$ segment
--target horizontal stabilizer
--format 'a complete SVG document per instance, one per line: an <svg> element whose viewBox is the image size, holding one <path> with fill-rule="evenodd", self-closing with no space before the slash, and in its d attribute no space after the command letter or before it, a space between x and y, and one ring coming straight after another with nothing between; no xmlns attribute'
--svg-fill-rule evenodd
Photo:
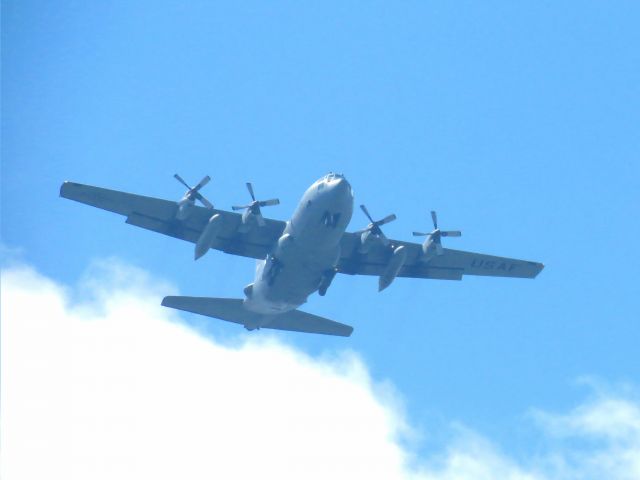
<svg viewBox="0 0 640 480"><path fill-rule="evenodd" d="M163 306L220 319L244 325L247 329L264 328L339 336L350 336L354 327L343 324L308 313L296 310L276 315L264 315L247 310L243 305L243 300L239 299L203 297L173 296L166 296L162 302Z"/></svg>

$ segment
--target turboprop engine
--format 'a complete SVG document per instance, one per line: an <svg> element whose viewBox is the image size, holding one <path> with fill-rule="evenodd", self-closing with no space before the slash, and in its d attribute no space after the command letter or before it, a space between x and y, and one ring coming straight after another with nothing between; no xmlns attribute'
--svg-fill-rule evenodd
<svg viewBox="0 0 640 480"><path fill-rule="evenodd" d="M374 221L365 205L360 205L360 207L371 223L365 228L354 233L360 234L361 243L359 249L360 253L366 253L376 241L381 243L385 246L389 244L389 241L382 231L380 227L385 224L389 223L397 218L395 214L391 214L378 221Z"/></svg>
<svg viewBox="0 0 640 480"><path fill-rule="evenodd" d="M190 208L194 205L196 200L200 201L204 206L212 210L215 207L198 191L210 181L210 177L207 175L194 187L190 187L177 173L173 176L188 189L187 191L178 203L178 209L175 217L179 220L184 220L189 217Z"/></svg>
<svg viewBox="0 0 640 480"><path fill-rule="evenodd" d="M261 207L277 205L280 203L279 199L272 199L264 201L255 200L256 199L252 185L249 181L246 185L252 199L252 202L248 204L239 206L232 206L232 210L236 211L243 210L242 219L242 223L246 225L250 220L254 219L261 228L266 223L261 213Z"/></svg>
<svg viewBox="0 0 640 480"><path fill-rule="evenodd" d="M423 254L428 257L443 255L443 248L441 242L441 237L461 237L461 231L442 231L438 228L437 215L435 211L431 211L431 215L434 227L434 230L429 233L413 232L413 236L427 236L422 246Z"/></svg>

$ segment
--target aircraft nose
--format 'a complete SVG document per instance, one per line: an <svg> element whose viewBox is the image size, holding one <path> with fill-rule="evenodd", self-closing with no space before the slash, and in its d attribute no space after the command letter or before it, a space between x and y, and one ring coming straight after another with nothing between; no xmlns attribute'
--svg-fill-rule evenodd
<svg viewBox="0 0 640 480"><path fill-rule="evenodd" d="M348 181L343 177L338 177L330 182L330 188L337 193L347 196L348 195L352 195L351 191L351 187Z"/></svg>

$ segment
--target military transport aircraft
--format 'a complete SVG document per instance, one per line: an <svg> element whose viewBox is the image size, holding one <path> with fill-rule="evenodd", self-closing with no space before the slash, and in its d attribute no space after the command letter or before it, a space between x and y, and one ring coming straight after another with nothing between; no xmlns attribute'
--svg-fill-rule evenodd
<svg viewBox="0 0 640 480"><path fill-rule="evenodd" d="M261 208L279 204L279 199L257 200L251 183L246 183L251 199L249 204L231 207L234 212L216 209L199 191L211 179L207 176L191 188L177 173L174 177L188 189L178 202L138 195L70 182L63 182L60 192L62 197L127 216L126 223L195 243L195 260L213 249L258 260L254 281L244 288L245 299L175 296L166 296L161 305L241 324L249 330L265 328L343 336L351 336L353 327L297 310L315 290L323 297L337 273L379 276L379 291L386 288L398 277L460 280L465 275L535 278L544 266L539 263L448 249L442 246L442 237L460 237L461 231L440 231L435 212L431 212L434 229L430 232L413 232L414 236L426 236L423 244L388 239L380 227L396 219L393 214L375 221L365 206L360 206L370 223L364 229L354 232L345 232L353 212L353 193L350 185L342 174L330 173L312 184L304 194L290 220L282 221L263 217Z"/></svg>

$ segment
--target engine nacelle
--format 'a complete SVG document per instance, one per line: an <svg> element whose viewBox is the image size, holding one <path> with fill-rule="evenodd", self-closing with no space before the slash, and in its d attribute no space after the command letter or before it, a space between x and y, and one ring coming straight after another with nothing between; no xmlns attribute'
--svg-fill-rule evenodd
<svg viewBox="0 0 640 480"><path fill-rule="evenodd" d="M400 246L395 248L390 258L384 273L379 277L379 291L381 291L388 287L395 279L406 260L406 250L404 246Z"/></svg>
<svg viewBox="0 0 640 480"><path fill-rule="evenodd" d="M422 252L425 257L429 257L438 256L443 254L443 248L439 240L435 240L429 236L422 245Z"/></svg>
<svg viewBox="0 0 640 480"><path fill-rule="evenodd" d="M222 223L221 221L220 214L214 214L209 220L198 240L195 247L195 260L196 260L203 256L212 246Z"/></svg>
<svg viewBox="0 0 640 480"><path fill-rule="evenodd" d="M176 215L176 219L182 221L187 219L194 205L194 202L185 197L178 203L178 209Z"/></svg>
<svg viewBox="0 0 640 480"><path fill-rule="evenodd" d="M377 241L379 241L378 237L368 230L365 231L360 234L360 244L358 248L359 253L366 254Z"/></svg>
<svg viewBox="0 0 640 480"><path fill-rule="evenodd" d="M253 214L250 210L249 208L242 213L242 217L241 217L243 226L244 225L249 225L250 222L253 216Z"/></svg>

